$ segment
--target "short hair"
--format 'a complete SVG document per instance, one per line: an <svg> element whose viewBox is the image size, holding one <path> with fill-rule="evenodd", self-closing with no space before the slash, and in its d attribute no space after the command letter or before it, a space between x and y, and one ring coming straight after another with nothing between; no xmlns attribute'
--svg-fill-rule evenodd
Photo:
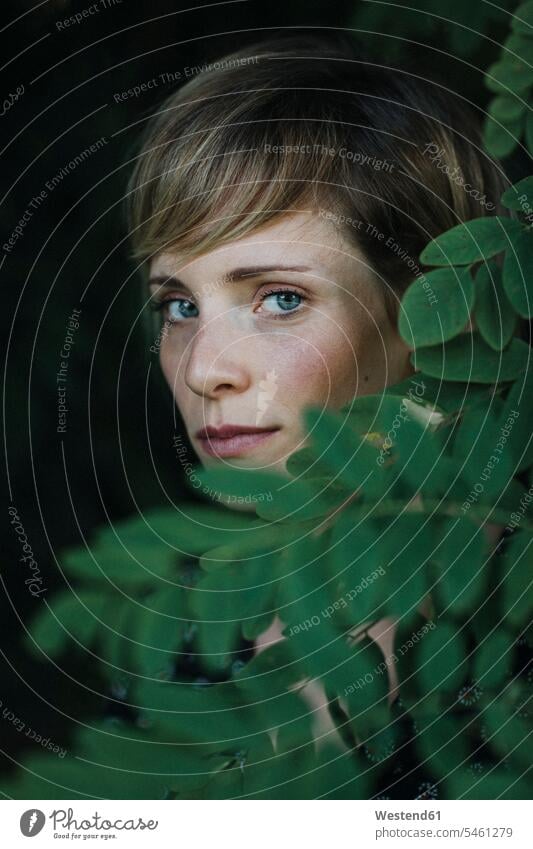
<svg viewBox="0 0 533 849"><path fill-rule="evenodd" d="M171 94L147 123L128 186L127 215L133 258L142 263L163 251L179 250L185 255L198 255L259 228L283 214L311 206L318 213L340 223L396 300L413 277L417 258L428 241L462 221L502 210L498 201L507 183L500 166L483 150L481 129L476 114L440 83L360 58L354 45L346 38L305 35L270 39L231 54L210 65Z"/></svg>

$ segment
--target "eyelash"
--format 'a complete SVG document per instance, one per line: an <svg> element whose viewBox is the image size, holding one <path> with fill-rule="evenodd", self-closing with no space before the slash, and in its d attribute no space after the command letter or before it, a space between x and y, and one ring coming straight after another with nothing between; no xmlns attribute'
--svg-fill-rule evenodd
<svg viewBox="0 0 533 849"><path fill-rule="evenodd" d="M278 294L291 294L296 295L301 299L299 304L295 309L289 310L284 313L272 314L269 316L272 318L284 320L290 316L300 312L303 305L307 301L307 297L303 295L300 291L287 287L282 288L276 288L265 291L260 298L261 304L267 297Z"/></svg>
<svg viewBox="0 0 533 849"><path fill-rule="evenodd" d="M179 301L186 301L196 306L192 300L185 297L177 297L159 298L155 296L150 299L148 306L154 312L159 313L163 313L164 309L171 303ZM177 324L181 322L175 321L171 324ZM165 319L164 314L161 318Z"/></svg>
<svg viewBox="0 0 533 849"><path fill-rule="evenodd" d="M270 314L270 318L285 320L293 314L301 312L301 307L309 299L299 291L295 289L286 287L282 288L276 288L265 291L260 297L260 302L263 303L266 298L278 294L291 294L296 295L301 299L301 303L294 309L288 310L284 313ZM176 297L159 299L155 296L149 303L151 309L155 312L162 312L168 304L177 301L187 301L195 306L194 301L185 297ZM182 323L179 321L175 321L171 324L177 324ZM185 317L182 321L186 321Z"/></svg>

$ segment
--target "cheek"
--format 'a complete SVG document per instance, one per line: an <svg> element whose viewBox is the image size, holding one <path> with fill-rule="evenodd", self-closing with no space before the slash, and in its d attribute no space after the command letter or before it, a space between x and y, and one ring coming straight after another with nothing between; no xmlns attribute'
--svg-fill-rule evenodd
<svg viewBox="0 0 533 849"><path fill-rule="evenodd" d="M356 386L356 357L349 341L343 339L341 335L317 333L305 338L289 337L278 347L271 351L268 359L269 369L274 369L279 377L280 395L288 407L299 407L303 403L318 404L333 404L338 402L339 390L350 393Z"/></svg>
<svg viewBox="0 0 533 849"><path fill-rule="evenodd" d="M354 315L347 316L342 324L329 322L304 339L292 339L279 351L279 366L281 373L285 375L284 382L288 399L292 397L298 406L305 402L332 407L341 407L357 395L380 393L389 381L390 371L395 368L394 358L386 326L380 326L367 316L358 312Z"/></svg>

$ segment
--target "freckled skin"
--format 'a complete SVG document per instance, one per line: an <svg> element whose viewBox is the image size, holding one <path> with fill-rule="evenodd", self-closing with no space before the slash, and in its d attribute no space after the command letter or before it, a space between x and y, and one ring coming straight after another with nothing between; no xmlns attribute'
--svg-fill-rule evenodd
<svg viewBox="0 0 533 849"><path fill-rule="evenodd" d="M283 216L264 228L183 264L178 253L162 253L153 260L150 274L175 275L188 288L170 289L164 297L193 298L200 314L172 326L161 342L160 357L162 368L201 464L209 467L224 462L231 467L260 468L284 473L287 456L304 444L306 437L300 415L306 405L335 409L345 405L356 395L379 393L385 386L398 382L412 372L408 349L400 338L386 311L383 289L360 252L332 222L308 211ZM255 426L258 409L263 409L260 426L281 428L270 438L242 456L222 459L206 455L194 434L204 425L238 424ZM287 284L307 296L302 308L286 319L277 319L261 308L259 294L271 288L282 288ZM317 734L329 742L335 734L327 708L327 699L321 687L308 685L305 696L314 715ZM260 265L307 266L308 271L274 272L240 282L224 283L221 278L235 268ZM389 658L396 625L390 620L380 620L370 635ZM281 624L277 618L272 629L256 641L258 652L281 636ZM232 509L256 509L252 506L231 504ZM392 699L397 684L392 676L390 683Z"/></svg>
<svg viewBox="0 0 533 849"><path fill-rule="evenodd" d="M161 342L160 364L183 418L193 446L202 464L210 466L224 462L231 466L266 469L284 473L287 456L303 444L306 437L299 414L306 405L338 409L358 394L375 393L410 374L409 352L387 315L382 287L361 252L333 222L308 211L288 214L259 230L184 263L178 253L161 253L152 261L151 274L176 275L186 288L165 291L165 298L193 299L198 314L173 324ZM237 424L255 425L261 391L264 397L260 427L280 427L279 431L263 443L241 455L223 459L206 455L194 434L205 425ZM306 266L308 271L271 272L238 281L224 282L223 276L236 268L262 265ZM285 285L305 297L298 309L281 310L274 295L261 304L260 294L272 288L282 290Z"/></svg>
<svg viewBox="0 0 533 849"><path fill-rule="evenodd" d="M301 447L306 437L299 415L306 404L333 409L346 405L355 395L378 393L412 373L408 350L388 316L382 287L353 243L331 221L304 212L285 216L251 234L184 263L177 252L161 254L152 261L151 274L176 275L188 289L170 289L167 296L194 297L200 314L173 326L162 338L160 350L161 366L201 463L209 467L223 462L231 467L262 468L284 473L287 455ZM261 427L279 426L279 432L244 455L222 460L203 454L194 433L207 424L218 426L224 423L255 425L261 394L267 395ZM300 290L308 299L299 312L280 320L256 312L261 291L286 286ZM367 633L380 648L387 663L391 701L398 693L398 682L392 659L396 629L396 622L390 616L372 624ZM319 682L308 683L303 694L313 712L315 728L323 742L332 742L336 733L327 709L327 698ZM275 265L308 266L308 272L272 272L245 282L221 283L223 275L240 266ZM271 627L255 641L258 652L281 638L282 624L277 616ZM431 610L429 597L420 604L420 613L429 618ZM232 504L231 509L256 509L252 506Z"/></svg>

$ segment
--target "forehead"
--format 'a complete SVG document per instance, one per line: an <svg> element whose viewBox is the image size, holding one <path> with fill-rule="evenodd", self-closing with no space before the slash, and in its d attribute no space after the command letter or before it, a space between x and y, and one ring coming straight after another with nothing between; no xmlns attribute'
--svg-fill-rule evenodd
<svg viewBox="0 0 533 849"><path fill-rule="evenodd" d="M187 274L215 273L218 277L231 272L238 260L239 265L253 266L258 264L258 260L282 266L290 264L311 267L314 271L331 272L333 266L345 268L356 263L359 269L366 264L362 253L344 231L325 216L315 211L300 211L284 214L274 221L263 227L196 257L181 257L179 250L159 253L152 261L150 268L150 276L172 274L179 270L182 278Z"/></svg>

